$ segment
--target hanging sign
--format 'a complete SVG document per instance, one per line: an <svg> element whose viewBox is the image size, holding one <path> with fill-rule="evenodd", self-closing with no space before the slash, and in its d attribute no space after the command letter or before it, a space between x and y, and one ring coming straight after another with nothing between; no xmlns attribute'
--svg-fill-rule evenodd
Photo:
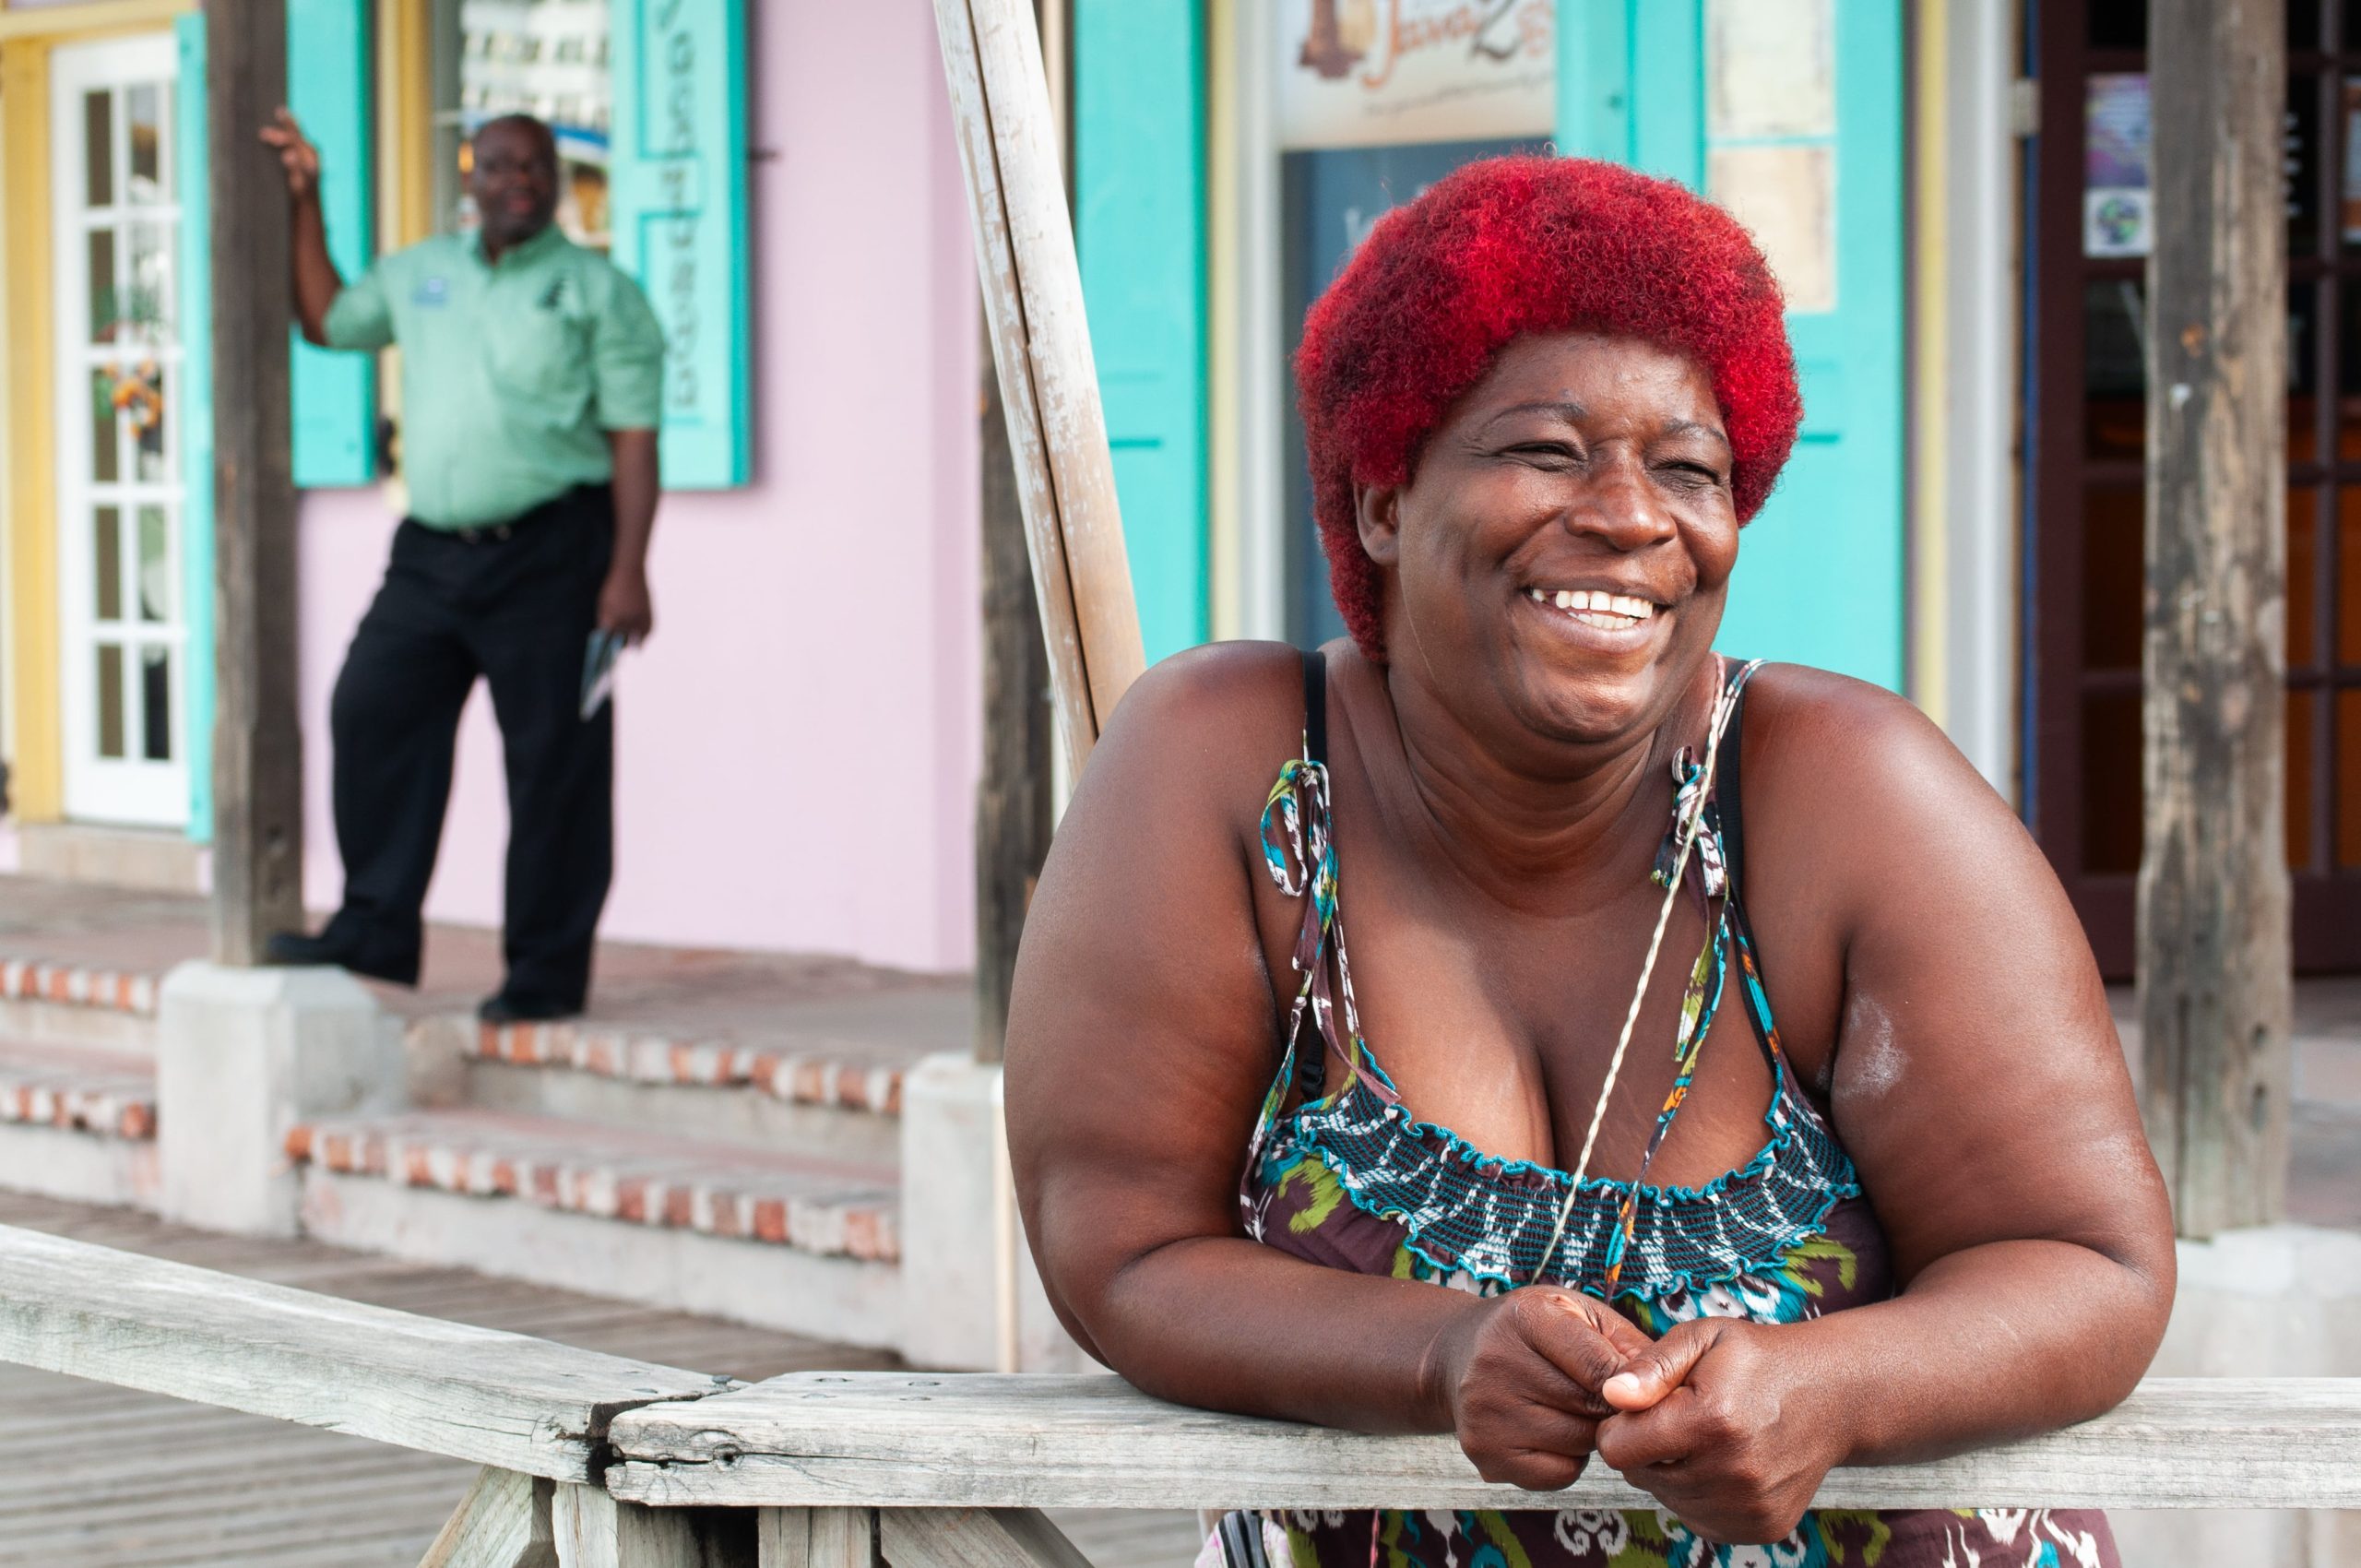
<svg viewBox="0 0 2361 1568"><path fill-rule="evenodd" d="M1556 0L1280 0L1271 7L1278 70L1278 125L1281 146L1289 148L1358 147L1547 136L1553 128L1556 102Z"/></svg>

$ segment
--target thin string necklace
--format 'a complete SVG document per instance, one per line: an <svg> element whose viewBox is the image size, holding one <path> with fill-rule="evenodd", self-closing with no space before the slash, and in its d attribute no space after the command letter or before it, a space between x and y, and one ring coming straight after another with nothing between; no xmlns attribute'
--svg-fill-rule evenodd
<svg viewBox="0 0 2361 1568"><path fill-rule="evenodd" d="M1676 855L1638 981L1589 1123L1563 1203L1560 1207L1551 1234L1532 1276L1536 1282L1542 1279L1560 1243L1582 1188L1608 1104L1621 1071L1674 907L1679 899L1688 861L1702 829L1704 809L1712 792L1722 735L1736 707L1736 694L1726 678L1720 678L1725 663L1715 655L1719 692L1711 718L1699 783L1676 826Z"/></svg>

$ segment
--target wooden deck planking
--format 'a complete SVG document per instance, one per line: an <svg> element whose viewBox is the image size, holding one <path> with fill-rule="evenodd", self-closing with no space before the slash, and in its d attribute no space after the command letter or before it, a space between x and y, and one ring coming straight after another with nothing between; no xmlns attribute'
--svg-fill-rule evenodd
<svg viewBox="0 0 2361 1568"><path fill-rule="evenodd" d="M0 1363L0 1568L412 1568L470 1483L476 1467L332 1432ZM595 1350L757 1381L803 1369L890 1369L889 1355L433 1265L345 1252L315 1242L228 1237L170 1226L144 1215L0 1192L0 1222L376 1305L545 1337ZM1074 1510L1056 1517L1100 1568L1187 1568L1199 1545L1191 1515Z"/></svg>

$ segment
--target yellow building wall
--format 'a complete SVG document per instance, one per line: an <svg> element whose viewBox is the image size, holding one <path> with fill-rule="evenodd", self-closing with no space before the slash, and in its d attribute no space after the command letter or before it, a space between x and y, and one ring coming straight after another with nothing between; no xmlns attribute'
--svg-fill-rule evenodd
<svg viewBox="0 0 2361 1568"><path fill-rule="evenodd" d="M6 146L0 173L10 218L0 259L11 318L6 363L9 460L6 494L10 598L6 616L10 642L8 708L14 716L10 791L15 814L23 821L53 821L61 814L63 778L59 690L54 455L50 199L49 45L47 40L20 38L0 42L0 143Z"/></svg>
<svg viewBox="0 0 2361 1568"><path fill-rule="evenodd" d="M195 0L93 0L90 4L0 10L0 196L10 217L0 247L0 296L7 301L9 322L5 354L7 471L0 488L1 524L8 562L6 632L9 644L6 706L12 718L11 805L20 822L56 821L63 814L62 721L58 671L59 643L54 454L53 303L49 67L53 46L94 36L156 29L195 6Z"/></svg>

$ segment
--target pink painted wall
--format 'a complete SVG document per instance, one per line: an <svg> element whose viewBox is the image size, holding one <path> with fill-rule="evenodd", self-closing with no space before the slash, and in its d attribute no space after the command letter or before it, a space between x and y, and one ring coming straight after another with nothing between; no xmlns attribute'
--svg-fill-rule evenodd
<svg viewBox="0 0 2361 1568"><path fill-rule="evenodd" d="M966 209L928 0L879 0L864 6L751 5L755 481L742 492L667 495L650 559L658 627L647 647L625 656L618 679L618 873L603 929L609 937L681 944L823 951L922 968L960 968L972 962L972 808L979 758L976 408L979 327ZM376 491L310 493L302 509L302 696L306 742L309 903L333 908L342 882L327 806L326 704L344 648L380 575L394 520ZM428 912L436 921L498 922L505 813L498 739L481 687L463 726L454 797Z"/></svg>

